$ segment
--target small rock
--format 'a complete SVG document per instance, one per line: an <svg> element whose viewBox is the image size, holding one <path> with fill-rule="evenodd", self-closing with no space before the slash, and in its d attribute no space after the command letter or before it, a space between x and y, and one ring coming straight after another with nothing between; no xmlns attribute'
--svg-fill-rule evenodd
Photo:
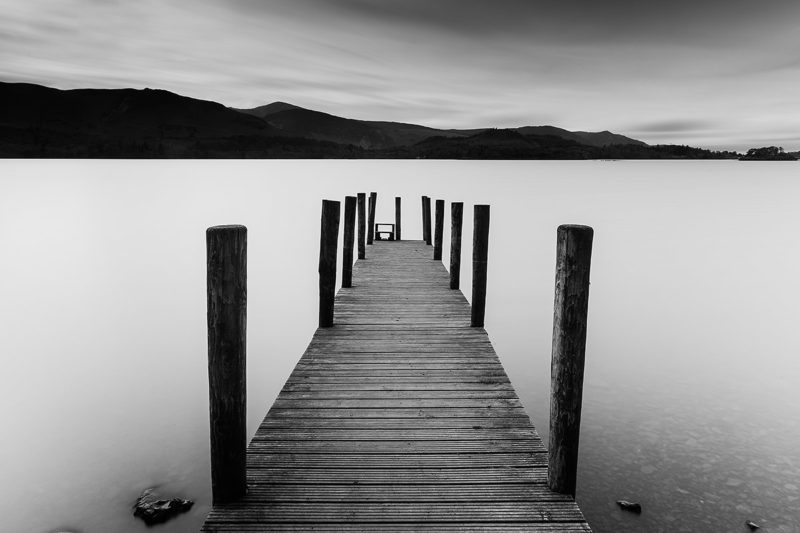
<svg viewBox="0 0 800 533"><path fill-rule="evenodd" d="M638 503L631 502L624 500L619 500L615 503L623 510L639 514L642 512L642 506Z"/></svg>
<svg viewBox="0 0 800 533"><path fill-rule="evenodd" d="M138 498L134 507L134 516L141 518L148 526L165 522L174 516L187 511L193 506L193 501L176 498L167 500L159 498L159 495L152 489L146 489Z"/></svg>
<svg viewBox="0 0 800 533"><path fill-rule="evenodd" d="M754 530L760 529L760 526L753 522L749 520L748 519L745 523L751 531L756 531Z"/></svg>

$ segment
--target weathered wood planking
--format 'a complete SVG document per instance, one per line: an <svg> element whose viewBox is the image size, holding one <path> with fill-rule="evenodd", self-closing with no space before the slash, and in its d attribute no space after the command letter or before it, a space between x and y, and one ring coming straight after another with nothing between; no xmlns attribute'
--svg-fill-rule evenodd
<svg viewBox="0 0 800 533"><path fill-rule="evenodd" d="M575 533L591 531L572 497L551 492L547 485L547 453L519 400L483 328L470 328L471 308L461 292L449 289L449 275L440 261L430 260L430 250L423 241L375 241L369 258L355 262L352 288L342 289L336 296L334 327L318 330L248 447L248 495L238 503L216 506L206 519L203 532L308 531L510 531Z"/></svg>

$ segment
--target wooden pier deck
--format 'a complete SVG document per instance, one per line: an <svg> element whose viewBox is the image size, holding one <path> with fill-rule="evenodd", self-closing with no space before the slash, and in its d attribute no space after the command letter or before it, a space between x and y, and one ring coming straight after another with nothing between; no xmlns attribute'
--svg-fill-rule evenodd
<svg viewBox="0 0 800 533"><path fill-rule="evenodd" d="M353 287L339 290L335 303L335 328L319 328L247 449L247 496L238 503L214 506L202 529L207 532L300 531L480 531L591 532L573 498L551 492L547 485L547 453L518 398L483 328L470 328L470 307L460 290L449 290L449 276L441 262L432 260L432 248L419 241L376 241L353 269Z"/></svg>

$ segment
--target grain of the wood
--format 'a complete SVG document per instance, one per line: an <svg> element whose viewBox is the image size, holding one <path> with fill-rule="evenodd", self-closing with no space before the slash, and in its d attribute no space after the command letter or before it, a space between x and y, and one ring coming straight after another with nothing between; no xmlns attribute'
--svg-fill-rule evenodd
<svg viewBox="0 0 800 533"><path fill-rule="evenodd" d="M272 485L260 486L251 492L252 498L261 501L319 501L332 503L349 501L354 502L386 502L397 501L412 502L417 501L440 502L468 502L476 500L509 502L514 501L569 501L569 497L552 492L543 484L526 483L522 484L487 484L479 486L463 486L442 484L420 485L366 486L344 487L336 485L319 487L310 487L306 485Z"/></svg>
<svg viewBox="0 0 800 533"><path fill-rule="evenodd" d="M450 265L450 288L456 290L460 288L461 247L463 216L463 202L451 202L451 232Z"/></svg>
<svg viewBox="0 0 800 533"><path fill-rule="evenodd" d="M490 211L490 205L474 205L473 259L472 302L471 327L484 327L487 275L488 242Z"/></svg>
<svg viewBox="0 0 800 533"><path fill-rule="evenodd" d="M563 225L557 229L557 251L551 377L549 485L553 491L575 496L585 355L591 254L593 237L593 229L587 226Z"/></svg>
<svg viewBox="0 0 800 533"><path fill-rule="evenodd" d="M432 224L431 215L431 201L430 197L426 196L423 199L424 225L424 238L426 245L431 245L432 239L431 222Z"/></svg>
<svg viewBox="0 0 800 533"><path fill-rule="evenodd" d="M375 212L376 208L377 198L377 192L371 192L369 198L369 212L368 216L367 243L368 245L372 245L374 241Z"/></svg>
<svg viewBox="0 0 800 533"><path fill-rule="evenodd" d="M445 204L444 200L437 199L435 203L435 225L433 259L436 260L441 261L442 257L444 216Z"/></svg>
<svg viewBox="0 0 800 533"><path fill-rule="evenodd" d="M354 290L339 291L335 302L336 327L318 329L248 447L248 496L237 504L213 508L203 531L477 531L590 532L573 498L549 490L547 483L548 455L519 400L484 330L470 327L471 308L460 291L449 290L449 276L442 263L432 262L425 241L375 241L369 260L356 262L353 269Z"/></svg>
<svg viewBox="0 0 800 533"><path fill-rule="evenodd" d="M365 259L366 228L367 224L366 215L366 193L357 193L358 228L358 243L357 247L358 253L358 259L361 260Z"/></svg>
<svg viewBox="0 0 800 533"><path fill-rule="evenodd" d="M340 218L340 203L337 201L323 200L322 208L320 238L319 273L319 327L332 327L334 322L334 306L336 279L336 268L339 222Z"/></svg>
<svg viewBox="0 0 800 533"><path fill-rule="evenodd" d="M401 197L395 197L395 223L396 227L395 232L395 240L401 240Z"/></svg>
<svg viewBox="0 0 800 533"><path fill-rule="evenodd" d="M346 288L352 287L353 252L355 235L356 207L357 198L352 196L346 196L345 202L343 246L342 263L342 286Z"/></svg>
<svg viewBox="0 0 800 533"><path fill-rule="evenodd" d="M500 525L495 525L484 523L461 523L454 525L423 523L398 523L374 522L366 524L342 524L320 523L314 524L313 531L324 533L373 533L377 531L398 533L423 531L435 533L475 533L494 532L517 533L586 533L592 530L584 523L543 523L523 522L507 523ZM304 524L248 523L239 522L235 530L244 533L293 533L309 531L309 526ZM230 531L230 529L216 529L212 523L206 531Z"/></svg>
<svg viewBox="0 0 800 533"><path fill-rule="evenodd" d="M247 260L247 229L243 226L216 226L207 229L207 295L208 363L210 408L210 422L212 498L215 505L239 500L246 492L246 356Z"/></svg>

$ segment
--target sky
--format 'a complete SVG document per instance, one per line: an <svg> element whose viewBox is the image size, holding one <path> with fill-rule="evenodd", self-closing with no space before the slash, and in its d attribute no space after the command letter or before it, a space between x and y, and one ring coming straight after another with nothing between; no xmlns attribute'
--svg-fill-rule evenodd
<svg viewBox="0 0 800 533"><path fill-rule="evenodd" d="M509 127L546 124L582 131L610 130L654 144L669 143L742 151L755 146L773 145L800 151L800 3L796 0L484 0L0 0L0 81L36 83L61 88L159 88L244 109L279 100L349 118L407 122L442 128Z"/></svg>

